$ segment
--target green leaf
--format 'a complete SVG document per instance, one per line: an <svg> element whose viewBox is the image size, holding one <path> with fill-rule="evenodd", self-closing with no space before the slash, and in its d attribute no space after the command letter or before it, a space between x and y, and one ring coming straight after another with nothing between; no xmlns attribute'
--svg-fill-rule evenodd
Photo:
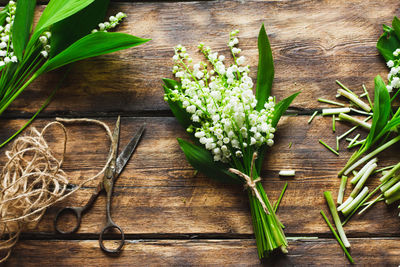
<svg viewBox="0 0 400 267"><path fill-rule="evenodd" d="M168 100L167 101L172 112L178 121L182 126L186 130L191 124L190 116L183 107L181 103L177 101L173 101L168 98ZM175 85L180 86L180 84L174 80L168 79L163 79L164 83L166 84L162 87L164 87L164 91L167 95L171 93L171 91L175 89L174 87L177 86Z"/></svg>
<svg viewBox="0 0 400 267"><path fill-rule="evenodd" d="M51 29L52 36L50 40L51 42L51 49L50 53L49 58L53 57L84 36L90 34L93 29L97 28L99 23L105 20L105 17L110 0L95 0L95 1L83 9L73 15L58 22L53 25Z"/></svg>
<svg viewBox="0 0 400 267"><path fill-rule="evenodd" d="M276 127L281 117L286 111L287 109L300 92L297 92L286 98L282 100L277 104L275 105L275 109L274 116L272 120L272 126L275 127Z"/></svg>
<svg viewBox="0 0 400 267"><path fill-rule="evenodd" d="M271 94L271 92L274 76L274 66L272 52L268 38L263 23L259 33L258 40L258 44L259 58L256 89L256 94L257 104L256 108L259 112L263 108L266 101Z"/></svg>
<svg viewBox="0 0 400 267"><path fill-rule="evenodd" d="M396 35L399 40L400 38L400 20L395 16L392 21L392 26Z"/></svg>
<svg viewBox="0 0 400 267"><path fill-rule="evenodd" d="M387 124L389 119L391 108L390 96L387 90L384 82L379 75L375 77L374 106L373 118L371 127L370 132L367 138L366 143L366 147L372 144L376 136L378 136Z"/></svg>
<svg viewBox="0 0 400 267"><path fill-rule="evenodd" d="M23 1L17 1L16 6L16 10L15 17L12 29L12 40L14 52L17 57L19 61L22 61L23 52L28 42L32 26L34 13L36 4L36 0L25 0Z"/></svg>
<svg viewBox="0 0 400 267"><path fill-rule="evenodd" d="M229 166L220 162L215 162L212 157L211 153L204 148L192 144L182 139L178 138L178 142L188 161L195 169L204 174L210 178L223 182L235 183L242 184L242 180L237 176L233 174L228 171Z"/></svg>
<svg viewBox="0 0 400 267"><path fill-rule="evenodd" d="M92 33L82 38L54 57L55 58L50 59L38 70L37 75L44 73L76 61L109 53L139 45L148 41L148 39L144 39L127 34L121 33L97 32L96 33Z"/></svg>
<svg viewBox="0 0 400 267"><path fill-rule="evenodd" d="M76 13L91 4L95 0L51 0L46 7L41 16L38 22L30 40L28 44L27 49L31 49L36 42L42 32L48 27Z"/></svg>
<svg viewBox="0 0 400 267"><path fill-rule="evenodd" d="M36 26L35 32L39 32L51 25L52 25L76 13L91 4L95 0L51 0L43 12Z"/></svg>
<svg viewBox="0 0 400 267"><path fill-rule="evenodd" d="M4 26L3 25L5 24L5 19L6 21L7 14L9 10L9 4L7 4L0 12L0 25Z"/></svg>
<svg viewBox="0 0 400 267"><path fill-rule="evenodd" d="M378 50L385 59L385 61L393 60L394 58L393 53L396 49L400 47L400 40L396 35L393 29L385 25L384 26L384 32L380 37L377 43L377 48Z"/></svg>

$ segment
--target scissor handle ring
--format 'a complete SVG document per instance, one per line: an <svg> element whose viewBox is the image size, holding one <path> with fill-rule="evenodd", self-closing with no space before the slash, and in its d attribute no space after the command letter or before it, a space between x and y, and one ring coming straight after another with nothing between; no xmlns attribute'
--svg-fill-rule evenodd
<svg viewBox="0 0 400 267"><path fill-rule="evenodd" d="M119 253L124 245L124 243L125 239L123 230L117 225L115 224L110 224L106 226L105 226L101 232L99 238L99 243L102 250L108 253ZM109 249L104 246L103 236L107 230L112 229L118 229L118 230L121 234L121 238L119 242L119 246L115 249Z"/></svg>
<svg viewBox="0 0 400 267"><path fill-rule="evenodd" d="M56 215L55 219L54 220L54 227L56 231L57 232L61 234L70 234L74 233L79 229L81 221L81 216L82 210L81 208L71 207L66 207L61 209L60 209ZM60 217L67 213L71 213L75 216L76 220L76 224L74 228L72 230L68 231L64 231L58 228L58 224L57 224Z"/></svg>

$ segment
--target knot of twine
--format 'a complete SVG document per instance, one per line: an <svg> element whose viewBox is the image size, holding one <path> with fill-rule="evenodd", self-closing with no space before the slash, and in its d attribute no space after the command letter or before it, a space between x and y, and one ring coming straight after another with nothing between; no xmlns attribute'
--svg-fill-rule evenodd
<svg viewBox="0 0 400 267"><path fill-rule="evenodd" d="M258 190L256 184L261 181L261 178L259 177L255 179L252 178L253 174L253 169L254 163L257 158L257 152L254 152L251 164L250 172L250 176L247 175L236 169L232 168L229 169L229 172L233 173L243 178L245 181L244 187L250 190L253 196L255 196L261 204L263 208L263 209L267 215L270 214L270 213L267 208L265 203Z"/></svg>
<svg viewBox="0 0 400 267"><path fill-rule="evenodd" d="M64 195L69 182L66 174L61 168L66 151L67 139L67 130L61 122L88 122L97 124L101 126L106 130L108 137L111 141L112 135L108 126L104 123L96 120L86 119L63 119L57 118L55 122L52 122L46 125L41 132L32 127L30 131L27 135L18 138L14 141L10 150L5 153L8 160L0 174L0 251L2 254L0 257L0 263L6 261L10 255L13 247L16 245L21 232L27 229L36 227L48 207L64 199L75 192L88 182L93 180L100 176L105 170L107 165L110 161L111 157L108 158L106 163L102 170L92 177L86 179L71 191ZM44 133L52 126L59 126L62 130L64 135L62 156L60 160L55 157L44 138Z"/></svg>

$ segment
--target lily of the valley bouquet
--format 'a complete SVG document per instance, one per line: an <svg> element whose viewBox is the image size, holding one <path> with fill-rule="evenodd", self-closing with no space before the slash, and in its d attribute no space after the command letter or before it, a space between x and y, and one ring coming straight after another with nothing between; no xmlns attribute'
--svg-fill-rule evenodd
<svg viewBox="0 0 400 267"><path fill-rule="evenodd" d="M227 67L226 58L201 43L198 47L207 60L193 65L191 59L183 46L178 45L175 49L173 73L180 81L164 79L165 98L176 118L192 137L194 144L178 138L181 147L191 165L199 171L212 178L243 184L247 188L258 252L260 258L267 256L277 248L286 253L288 244L280 222L260 182L260 171L266 149L274 144L274 135L278 121L298 93L291 96L276 104L271 94L274 72L272 53L266 32L262 25L258 39L259 59L256 95L253 94L253 82L249 75L249 67L245 63L245 57L240 55L241 49L237 47L238 41L237 36L238 30L231 32L228 44L233 58L233 63Z"/></svg>
<svg viewBox="0 0 400 267"><path fill-rule="evenodd" d="M79 60L117 51L142 44L148 41L128 34L107 31L115 27L126 15L121 12L109 17L109 21L103 23L110 0L50 0L35 27L33 27L33 18L37 0L18 0L9 2L0 12L0 116L9 106L24 90L27 86L42 74Z"/></svg>

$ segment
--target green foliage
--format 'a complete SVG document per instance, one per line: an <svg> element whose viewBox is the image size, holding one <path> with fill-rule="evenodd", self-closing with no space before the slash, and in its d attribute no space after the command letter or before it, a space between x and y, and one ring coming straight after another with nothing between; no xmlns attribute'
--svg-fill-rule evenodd
<svg viewBox="0 0 400 267"><path fill-rule="evenodd" d="M109 0L51 0L43 12L35 28L32 33L33 17L36 1L32 0L17 1L15 17L11 32L14 52L18 59L17 63L10 63L0 68L1 73L0 80L0 116L11 103L38 77L44 73L76 61L136 46L144 43L149 40L140 38L128 34L101 32L91 33L105 16L109 2ZM40 52L44 50L44 45L38 40L43 31L49 31L53 34L50 40L50 58L44 56ZM0 11L0 24L4 24L8 15L9 4Z"/></svg>
<svg viewBox="0 0 400 267"><path fill-rule="evenodd" d="M3 25L5 22L7 15L7 14L9 10L9 5L7 4L0 12L0 25Z"/></svg>
<svg viewBox="0 0 400 267"><path fill-rule="evenodd" d="M386 61L393 60L394 58L393 53L396 49L400 47L400 22L398 18L394 17L392 24L393 28L390 27L386 25L383 25L383 28L384 32L380 37L377 43L377 48L378 50L385 59Z"/></svg>
<svg viewBox="0 0 400 267"><path fill-rule="evenodd" d="M39 74L47 72L73 62L80 60L105 54L143 44L148 41L148 39L144 39L127 34L121 33L100 32L96 32L88 35L79 40L51 59L46 62L38 71Z"/></svg>
<svg viewBox="0 0 400 267"><path fill-rule="evenodd" d="M52 35L50 42L51 46L50 57L51 58L58 54L69 46L76 41L89 34L90 34L93 29L97 28L99 23L104 21L109 4L110 0L103 0L101 1L95 1L83 9L73 15L66 18L54 24L51 29Z"/></svg>
<svg viewBox="0 0 400 267"><path fill-rule="evenodd" d="M190 126L191 123L190 116L182 106L181 102L174 101L173 102L169 97L167 101L172 112L180 124L186 129ZM174 90L174 87L177 86L179 87L180 85L181 84L176 81L171 79L163 79L165 85L162 87L164 87L164 91L166 95L170 94L171 91Z"/></svg>
<svg viewBox="0 0 400 267"><path fill-rule="evenodd" d="M274 115L272 123L273 128L274 127L276 127L281 117L286 111L287 109L300 92L297 92L286 98L282 100L278 103L276 104L275 109Z"/></svg>
<svg viewBox="0 0 400 267"><path fill-rule="evenodd" d="M274 66L272 52L270 44L263 23L259 31L258 42L259 59L257 76L256 93L257 104L256 108L259 112L262 109L266 101L271 94L271 92L274 76Z"/></svg>
<svg viewBox="0 0 400 267"><path fill-rule="evenodd" d="M366 141L364 145L365 146L369 147L380 133L388 122L390 114L391 108L390 97L385 84L379 75L375 77L374 107L373 119L370 132L369 133Z"/></svg>
<svg viewBox="0 0 400 267"><path fill-rule="evenodd" d="M239 177L229 172L227 165L219 162L215 162L211 154L208 150L200 146L195 145L186 141L182 139L178 138L178 142L188 161L194 168L204 174L208 177L222 182L229 183L233 182L238 183L242 183Z"/></svg>
<svg viewBox="0 0 400 267"><path fill-rule="evenodd" d="M33 20L33 17L36 4L36 0L25 0L23 1L17 1L17 6L16 11L15 18L12 29L12 40L13 44L14 52L20 62L22 59L23 52L28 42Z"/></svg>

